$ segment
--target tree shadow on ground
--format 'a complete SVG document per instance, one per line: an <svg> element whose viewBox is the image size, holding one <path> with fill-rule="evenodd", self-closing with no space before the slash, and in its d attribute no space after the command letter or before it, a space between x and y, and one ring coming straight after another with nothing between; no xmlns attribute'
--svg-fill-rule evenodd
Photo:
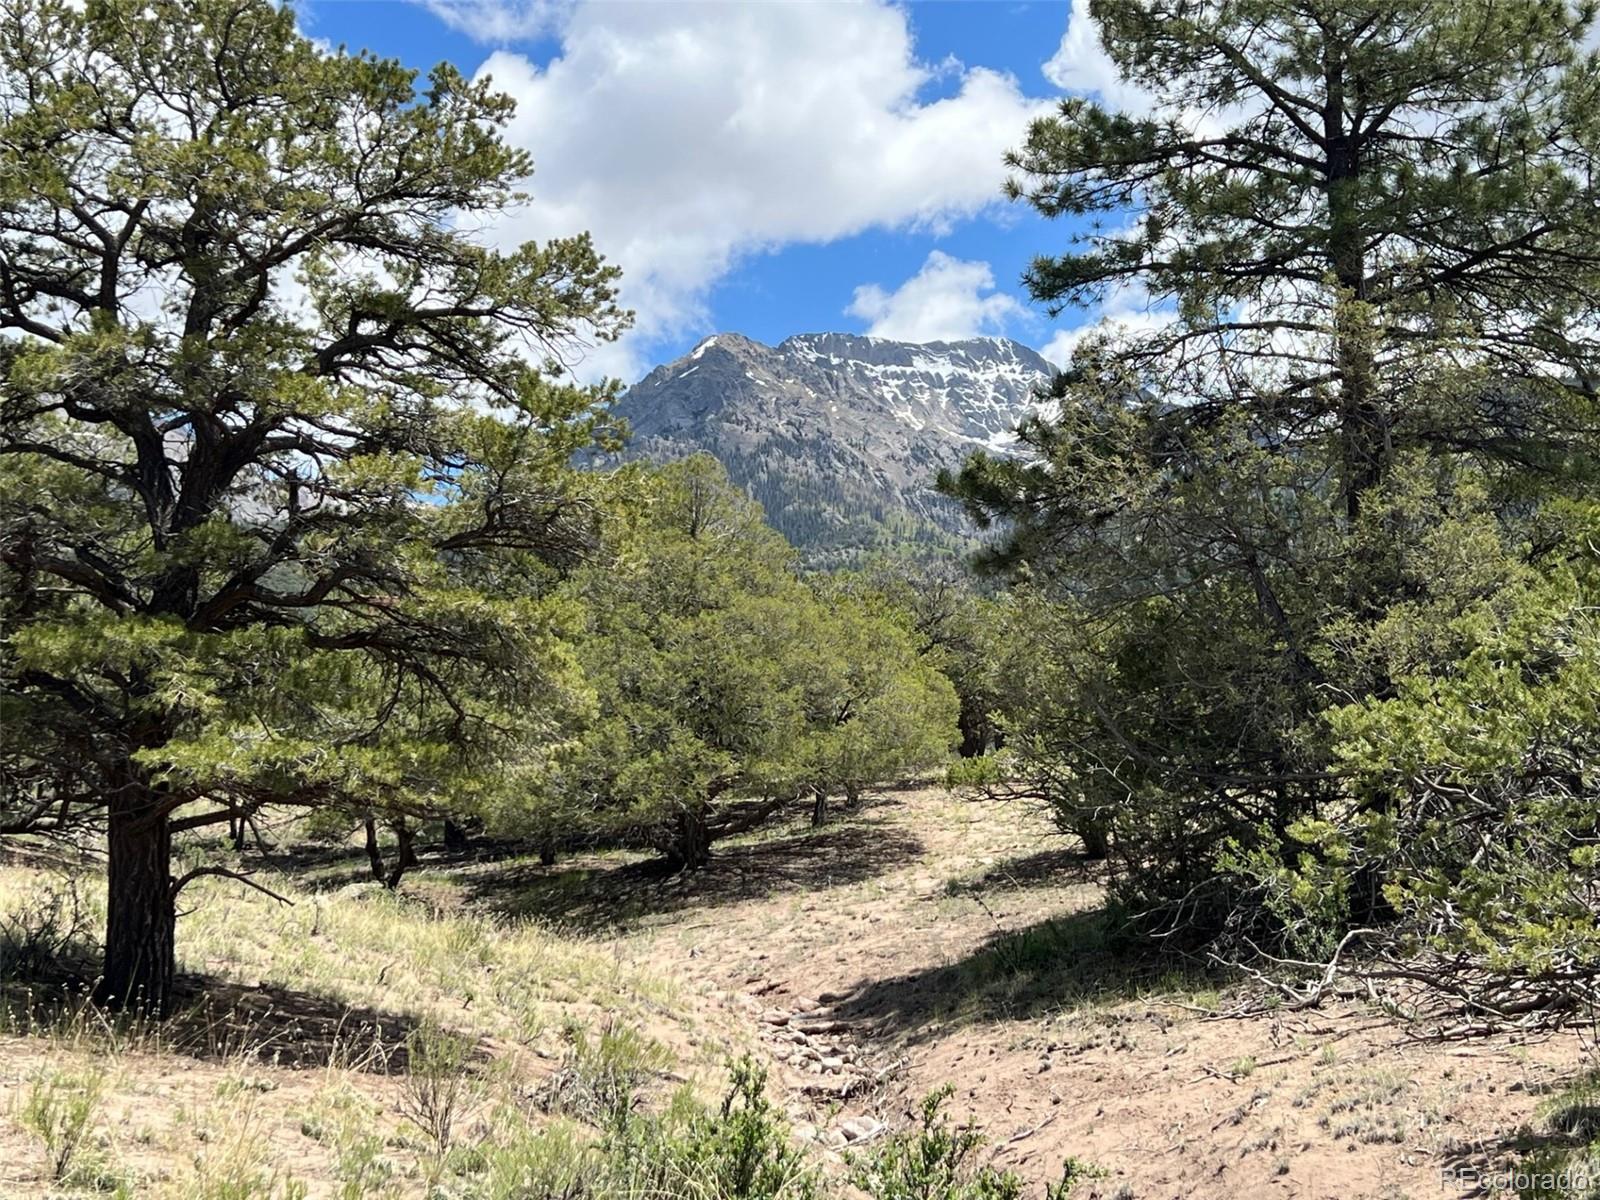
<svg viewBox="0 0 1600 1200"><path fill-rule="evenodd" d="M995 864L975 878L951 880L946 886L946 893L952 896L970 896L1025 890L1038 887L1103 881L1105 876L1104 861L1089 858L1079 846L1064 847L1044 850Z"/></svg>
<svg viewBox="0 0 1600 1200"><path fill-rule="evenodd" d="M205 975L179 975L172 1015L160 1020L136 1012L112 1013L90 1003L97 963L87 955L75 954L30 977L8 977L0 989L0 1029L25 1036L78 1039L119 1049L132 1048L179 1054L202 1062L267 1064L295 1069L332 1068L386 1075L406 1074L415 1035L424 1023L412 1015L349 1004L334 997L265 983L249 985Z"/></svg>
<svg viewBox="0 0 1600 1200"><path fill-rule="evenodd" d="M457 876L471 904L510 917L535 917L581 933L606 933L656 915L724 905L788 892L821 890L866 881L911 861L924 851L920 839L861 816L859 810L849 822L745 843L717 844L710 863L698 871L674 873L659 859L617 865L577 863L547 867L523 862Z"/></svg>
<svg viewBox="0 0 1600 1200"><path fill-rule="evenodd" d="M297 843L260 849L252 845L245 853L246 859L255 859L307 886L322 890L373 881L369 859L363 847L347 840L335 843ZM530 853L530 844L513 840L491 838L480 834L471 836L462 847L451 849L436 841L421 842L415 847L419 865L407 875L429 870L498 861ZM395 851L392 839L385 835L381 842L382 852L387 863Z"/></svg>
<svg viewBox="0 0 1600 1200"><path fill-rule="evenodd" d="M1197 993L1209 991L1221 983L1221 977L1144 949L1124 932L1120 919L1104 907L1052 918L1015 931L997 930L963 960L887 978L864 981L830 1008L835 1017L871 1028L878 1036L903 1036L911 1045L934 1037L938 1026L1022 1019L1048 1012L1181 995L1192 1002Z"/></svg>
<svg viewBox="0 0 1600 1200"><path fill-rule="evenodd" d="M1513 1194L1535 1200L1553 1200L1592 1194L1587 1190L1600 1181L1600 1072L1590 1072L1568 1086L1549 1089L1556 1094L1541 1106L1538 1129L1523 1127L1493 1136L1456 1143L1443 1154L1441 1171L1459 1181L1464 1190Z"/></svg>

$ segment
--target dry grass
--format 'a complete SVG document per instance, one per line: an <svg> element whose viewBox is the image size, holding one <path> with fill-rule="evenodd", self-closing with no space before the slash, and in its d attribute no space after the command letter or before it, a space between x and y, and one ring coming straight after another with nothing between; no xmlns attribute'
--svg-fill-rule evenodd
<svg viewBox="0 0 1600 1200"><path fill-rule="evenodd" d="M771 1062L770 1082L815 1161L832 1162L848 1122L893 1132L929 1091L955 1081L954 1111L988 1136L992 1161L1018 1173L1034 1198L1072 1156L1106 1169L1073 1188L1073 1200L1118 1196L1453 1197L1481 1194L1468 1180L1519 1165L1596 1165L1600 1088L1566 1090L1583 1060L1579 1038L1450 1046L1411 1040L1395 1020L1356 1001L1229 1021L1227 983L1126 958L1104 924L1099 874L1033 814L923 792L872 801L820 832L788 826L730 844L705 872L663 881L625 855L590 855L548 869L520 860L429 865L397 896L361 882L351 859L308 850L294 873L258 877L296 902L289 908L226 881L206 880L186 895L178 942L193 1001L163 1026L104 1019L76 1001L86 980L72 931L34 940L31 991L0 979L0 1197L111 1195L229 1200L592 1197L602 1162L595 1131L640 1108L671 1112L685 1093L720 1093L729 1056L756 1045ZM102 899L91 881L72 904L38 903L65 878L40 866L0 866L0 918L100 925ZM604 1200L645 1200L605 1180ZM813 1024L809 1055L795 1036Z"/></svg>
<svg viewBox="0 0 1600 1200"><path fill-rule="evenodd" d="M478 914L360 884L318 893L281 874L256 878L294 902L290 907L226 881L204 880L186 891L179 931L180 965L191 999L169 1023L109 1019L81 1001L92 966L73 954L103 920L103 893L92 878L9 864L0 868L0 912L70 924L71 908L42 902L75 888L81 935L53 937L59 954L29 981L7 979L0 1013L0 1196L91 1195L269 1200L419 1196L439 1191L446 1154L526 1129L539 1090L590 1034L607 1046L614 1072L624 1028L650 1051L628 1083L641 1086L665 1073L710 1082L736 1043L733 1030L714 1030L681 1009L678 985L598 943L523 921ZM440 1195L491 1194L458 1181Z"/></svg>

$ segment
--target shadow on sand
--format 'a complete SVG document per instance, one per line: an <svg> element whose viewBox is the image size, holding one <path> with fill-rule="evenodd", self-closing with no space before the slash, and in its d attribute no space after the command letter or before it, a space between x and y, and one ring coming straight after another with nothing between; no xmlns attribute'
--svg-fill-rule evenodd
<svg viewBox="0 0 1600 1200"><path fill-rule="evenodd" d="M833 1016L868 1026L881 1035L903 1035L913 1044L936 1036L938 1025L1020 1019L1059 1010L1176 995L1190 995L1216 986L1217 978L1139 949L1123 932L1120 920L1104 907L1052 918L1017 930L996 930L973 952L959 961L861 983L832 1009Z"/></svg>
<svg viewBox="0 0 1600 1200"><path fill-rule="evenodd" d="M85 955L75 955L30 978L9 977L0 991L0 1028L26 1036L68 1037L118 1048L158 1049L209 1062L260 1063L292 1068L333 1068L392 1075L406 1073L413 1036L422 1023L414 1016L347 1003L330 996L263 983L251 986L211 976L188 974L179 976L173 1014L161 1021L135 1012L113 1013L96 1008L88 998L93 989L95 962Z"/></svg>
<svg viewBox="0 0 1600 1200"><path fill-rule="evenodd" d="M674 873L659 859L613 866L576 864L545 867L523 862L459 875L472 905L512 917L534 917L585 933L600 933L625 927L647 917L734 903L787 892L816 891L865 881L903 864L922 853L921 841L866 814L857 813L846 823L747 842L716 845L710 864L698 871Z"/></svg>
<svg viewBox="0 0 1600 1200"><path fill-rule="evenodd" d="M954 896L973 896L1024 890L1041 887L1103 882L1105 877L1104 862L1088 858L1075 843L1070 846L1043 850L997 863L975 878L951 881L946 888L947 894Z"/></svg>
<svg viewBox="0 0 1600 1200"><path fill-rule="evenodd" d="M1519 1196L1548 1200L1594 1194L1587 1189L1600 1179L1600 1072L1591 1072L1566 1085L1547 1089L1555 1094L1541 1106L1537 1130L1526 1126L1488 1138L1459 1142L1445 1152L1440 1169L1460 1182L1464 1191L1506 1193L1506 1184Z"/></svg>

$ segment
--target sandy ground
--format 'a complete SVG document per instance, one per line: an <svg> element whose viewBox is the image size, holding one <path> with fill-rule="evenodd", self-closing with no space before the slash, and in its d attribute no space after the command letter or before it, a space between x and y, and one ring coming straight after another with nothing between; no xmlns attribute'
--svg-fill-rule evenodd
<svg viewBox="0 0 1600 1200"><path fill-rule="evenodd" d="M1100 904L1101 883L1037 813L925 791L887 795L822 832L730 849L703 877L678 886L678 908L610 935L618 945L694 982L711 1003L743 1011L758 1029L804 1130L834 1148L848 1135L905 1122L921 1096L948 1081L956 1087L951 1109L986 1133L995 1160L1038 1182L1058 1178L1067 1155L1105 1170L1073 1196L1330 1198L1489 1195L1488 1173L1516 1161L1518 1137L1534 1124L1538 1102L1579 1068L1582 1048L1574 1035L1522 1044L1508 1037L1466 1044L1420 1041L1370 1006L1348 1003L1307 1012L1220 1019L1204 1011L1228 1003L1197 980L1129 978L1109 963L1071 961L1078 930Z"/></svg>
<svg viewBox="0 0 1600 1200"><path fill-rule="evenodd" d="M123 1163L155 1179L222 1177L230 1157L270 1148L264 1179L302 1178L314 1197L337 1194L334 1152L319 1126L338 1119L405 1136L396 1058L345 1064L333 1047L426 1010L452 1026L484 1028L484 1053L534 1080L560 1060L562 1023L578 1019L597 1029L617 1016L671 1048L680 1069L697 1081L719 1080L726 1057L752 1045L764 1053L799 1134L832 1161L908 1122L927 1093L951 1084L950 1114L982 1131L992 1160L1023 1175L1035 1200L1071 1158L1100 1172L1072 1189L1072 1198L1430 1198L1492 1195L1487 1179L1528 1153L1543 1104L1585 1065L1579 1037L1444 1043L1421 1040L1372 1006L1348 1000L1312 1011L1226 1018L1238 997L1214 980L1135 967L1105 952L1100 936L1103 881L1041 814L926 789L877 795L820 830L789 826L719 849L708 870L668 879L624 855L577 857L549 869L528 861L430 860L405 884L414 924L368 924L359 868L337 855L297 878L336 900L341 922L324 928L318 900L285 912L256 897L217 896L185 934L231 1022L253 1011L294 1029L243 1055L217 1045L218 1029L201 1022L189 1046L117 1054L106 1121ZM37 1069L92 1065L103 1039L0 1035L0 1197L51 1194L37 1146L16 1112ZM476 952L471 929L425 916L536 918L492 927L524 941L524 959ZM432 954L385 942L434 932ZM329 1116L330 1097L355 1106ZM238 1040L262 1041L253 1025Z"/></svg>

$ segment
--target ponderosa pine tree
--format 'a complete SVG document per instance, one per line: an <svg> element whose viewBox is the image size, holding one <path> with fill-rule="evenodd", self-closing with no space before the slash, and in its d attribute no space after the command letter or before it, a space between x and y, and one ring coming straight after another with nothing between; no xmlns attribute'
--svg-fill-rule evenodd
<svg viewBox="0 0 1600 1200"><path fill-rule="evenodd" d="M1045 215L1076 221L1070 252L1036 259L1025 283L1054 312L1116 294L1151 300L1157 318L1128 333L1088 338L1054 388L1055 412L1022 428L1033 457L1003 461L980 455L944 484L980 517L1008 523L987 564L1031 580L1028 632L1038 650L1037 690L1004 723L1030 785L1053 796L1066 817L1104 819L1123 897L1164 933L1301 936L1262 902L1263 863L1295 863L1305 819L1355 819L1413 802L1403 790L1351 789L1326 718L1335 704L1393 695L1397 679L1419 670L1449 672L1452 643L1394 637L1390 615L1406 614L1408 629L1447 628L1500 586L1493 572L1451 577L1433 531L1466 528L1530 563L1549 550L1538 517L1543 498L1592 488L1600 362L1600 60L1583 48L1594 6L1544 2L1351 4L1336 0L1093 0L1090 11L1113 63L1146 98L1131 112L1076 98L1030 128L1010 190ZM1391 905L1378 867L1346 888L1347 918L1382 917Z"/></svg>
<svg viewBox="0 0 1600 1200"><path fill-rule="evenodd" d="M563 385L553 355L577 336L615 337L627 320L613 302L614 275L583 236L494 253L466 232L511 204L531 162L498 136L512 101L441 66L422 90L398 63L319 49L296 31L292 11L265 0L6 0L0 7L0 552L4 564L3 811L6 831L91 821L108 830L109 908L101 1001L167 1009L173 993L175 896L190 878L223 868L202 864L173 877L173 836L282 803L417 815L442 796L467 809L537 781L548 745L586 695L544 596L552 563L578 555L592 539L592 507L566 463L605 430L607 391Z"/></svg>
<svg viewBox="0 0 1600 1200"><path fill-rule="evenodd" d="M566 788L552 800L573 833L630 834L657 847L676 866L693 870L707 864L714 840L749 828L805 797L825 812L826 797L940 763L955 740L956 698L949 681L919 655L910 634L890 613L854 597L819 596L795 572L795 551L763 521L761 507L732 485L716 460L702 454L654 469L624 468L629 496L619 509L606 559L574 573L563 588L586 617L580 656L598 695L598 716L558 769Z"/></svg>
<svg viewBox="0 0 1600 1200"><path fill-rule="evenodd" d="M1057 313L1123 287L1176 314L1169 327L1122 348L1117 361L1135 367L1138 385L1191 407L1190 424L1214 419L1217 409L1254 408L1286 443L1338 438L1341 499L1353 519L1363 491L1381 480L1398 447L1420 444L1475 453L1523 466L1566 458L1573 432L1591 433L1600 331L1593 320L1600 247L1600 59L1582 47L1597 12L1593 3L1408 0L1382 5L1331 0L1095 0L1089 8L1102 42L1124 79L1149 96L1148 112L1117 111L1077 98L1031 127L1009 190L1049 218L1105 214L1082 229L1072 253L1036 259L1024 280L1032 296ZM1441 358L1488 374L1497 386L1463 403L1442 407L1429 393Z"/></svg>

